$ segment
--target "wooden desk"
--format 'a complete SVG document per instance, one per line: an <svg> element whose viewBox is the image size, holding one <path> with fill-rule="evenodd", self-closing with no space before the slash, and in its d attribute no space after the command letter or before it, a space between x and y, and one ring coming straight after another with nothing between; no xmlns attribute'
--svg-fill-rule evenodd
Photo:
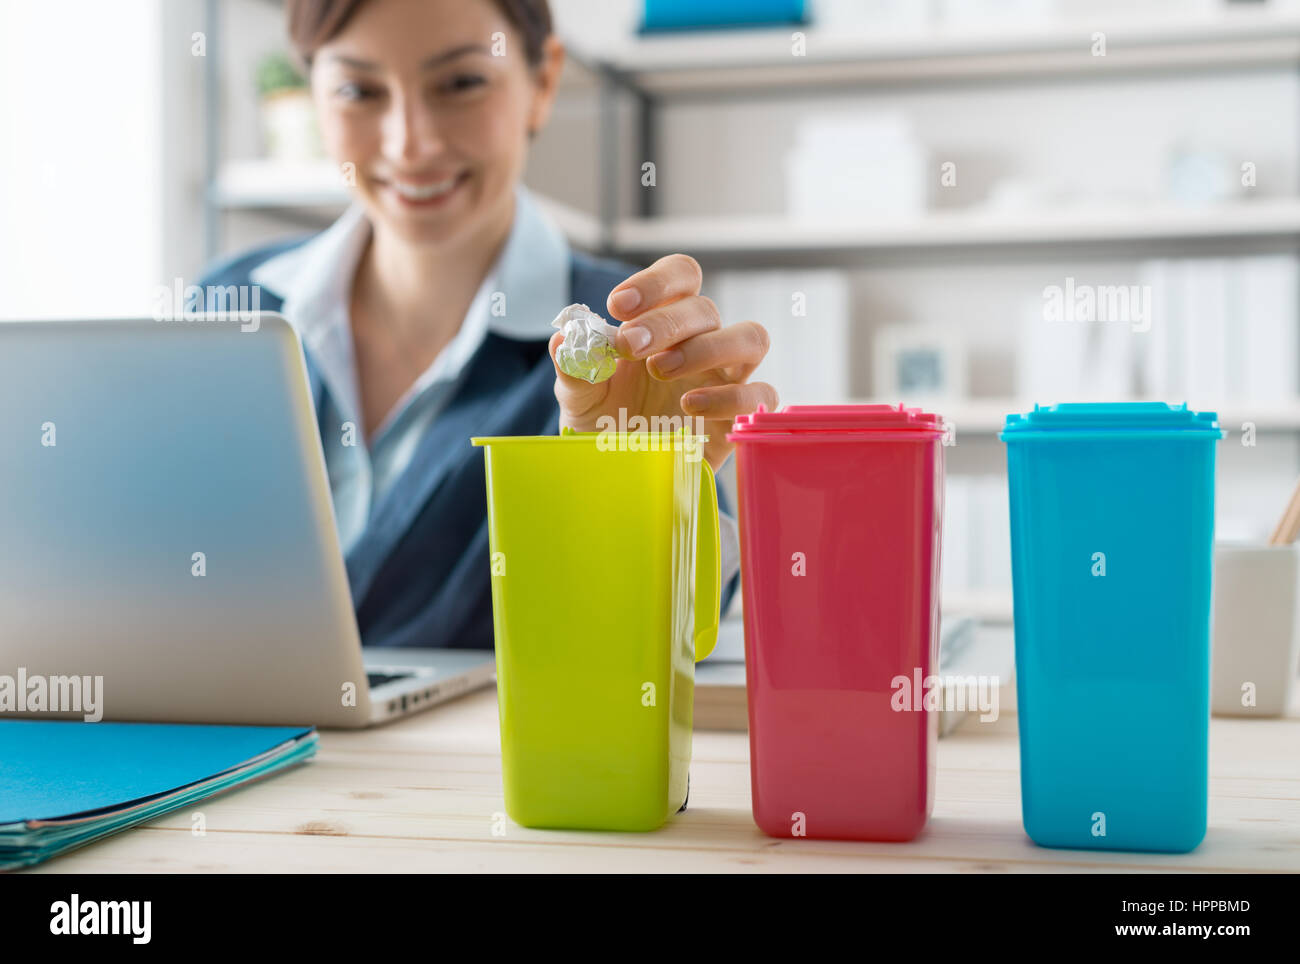
<svg viewBox="0 0 1300 964"><path fill-rule="evenodd" d="M747 734L696 732L689 808L652 834L528 830L504 819L495 692L487 689L389 726L362 732L323 732L317 757L306 766L202 804L207 834L191 833L193 809L173 814L34 868L46 872L153 872L742 871L872 872L887 871L1300 871L1300 720L1212 720L1209 831L1201 847L1186 856L1048 850L1033 845L1021 829L1016 716L1005 711L995 724L967 723L939 743L935 813L922 837L905 844L770 839L751 821ZM504 822L504 835L493 836L494 813Z"/></svg>

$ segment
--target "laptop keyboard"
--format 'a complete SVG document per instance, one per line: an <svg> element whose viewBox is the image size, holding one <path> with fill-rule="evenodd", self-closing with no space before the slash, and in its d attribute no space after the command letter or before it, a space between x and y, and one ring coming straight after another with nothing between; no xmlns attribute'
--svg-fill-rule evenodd
<svg viewBox="0 0 1300 964"><path fill-rule="evenodd" d="M401 673L393 675L389 675L378 673L368 673L367 676L368 685L373 688L391 681L410 678L415 674L412 673Z"/></svg>

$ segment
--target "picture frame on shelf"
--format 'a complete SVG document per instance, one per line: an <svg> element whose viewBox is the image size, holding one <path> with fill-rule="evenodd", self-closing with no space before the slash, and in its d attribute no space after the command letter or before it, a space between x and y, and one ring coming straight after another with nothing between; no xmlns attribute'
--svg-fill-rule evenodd
<svg viewBox="0 0 1300 964"><path fill-rule="evenodd" d="M877 329L873 338L873 395L880 398L915 400L953 400L967 397L967 349L957 330L939 325L887 324Z"/></svg>

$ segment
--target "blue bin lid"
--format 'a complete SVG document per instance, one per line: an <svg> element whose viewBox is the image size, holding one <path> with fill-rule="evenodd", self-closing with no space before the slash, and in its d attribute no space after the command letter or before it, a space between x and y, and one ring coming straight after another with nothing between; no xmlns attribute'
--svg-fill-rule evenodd
<svg viewBox="0 0 1300 964"><path fill-rule="evenodd" d="M1186 403L1176 406L1161 402L1109 402L1105 403L1063 403L1047 406L1037 405L1027 414L1008 414L1000 438L1007 441L1048 433L1055 435L1137 433L1142 435L1176 433L1201 437L1222 438L1216 412L1193 412Z"/></svg>

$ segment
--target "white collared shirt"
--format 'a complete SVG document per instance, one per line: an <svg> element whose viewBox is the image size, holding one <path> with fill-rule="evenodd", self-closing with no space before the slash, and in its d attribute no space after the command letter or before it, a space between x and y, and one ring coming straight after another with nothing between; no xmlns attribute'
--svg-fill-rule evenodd
<svg viewBox="0 0 1300 964"><path fill-rule="evenodd" d="M517 188L515 217L505 246L480 286L457 333L391 409L372 439L365 439L349 311L353 279L372 229L363 208L355 201L333 225L312 240L266 261L251 272L251 280L282 298L281 312L299 334L328 390L321 431L341 547L345 556L363 535L375 505L404 472L429 426L456 394L469 362L490 332L521 339L546 339L552 334L551 317L570 301L570 249L562 233L544 214L525 188ZM720 526L723 585L739 570L738 536L734 520L724 515ZM549 306L537 314L510 306Z"/></svg>
<svg viewBox="0 0 1300 964"><path fill-rule="evenodd" d="M309 242L265 262L251 273L252 280L283 298L282 312L310 351L328 391L328 408L322 415L322 437L342 549L346 554L363 534L373 508L404 471L428 427L455 394L468 364L490 331L513 338L544 339L551 335L550 315L508 310L511 305L555 305L557 311L569 301L569 249L563 235L538 209L528 192L520 187L512 229L503 250L481 284L457 333L391 409L371 439L365 438L349 312L352 282L372 228L360 203L353 203L331 227Z"/></svg>

